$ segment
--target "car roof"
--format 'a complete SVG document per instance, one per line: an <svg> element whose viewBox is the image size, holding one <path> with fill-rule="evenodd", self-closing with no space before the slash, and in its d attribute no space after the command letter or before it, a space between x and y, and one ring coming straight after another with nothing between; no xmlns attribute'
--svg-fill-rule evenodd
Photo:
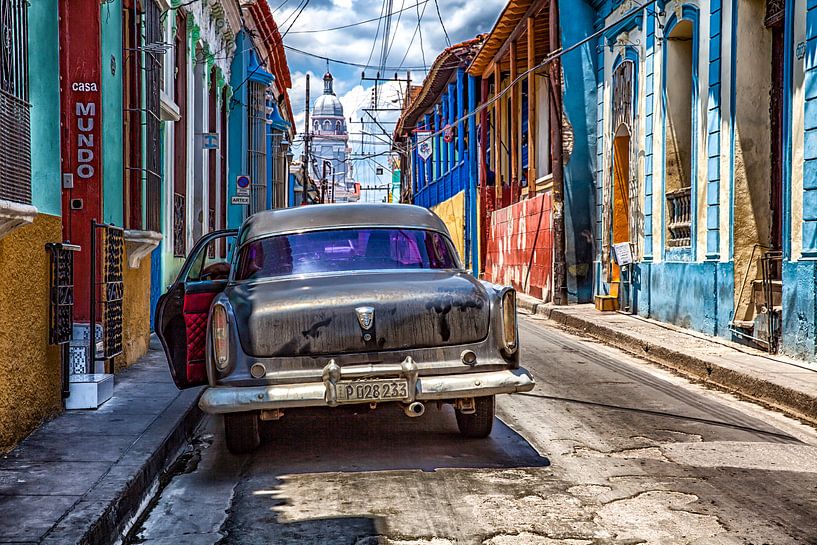
<svg viewBox="0 0 817 545"><path fill-rule="evenodd" d="M243 224L239 233L237 242L239 246L256 239L270 236L295 233L314 230L381 227L410 228L436 231L450 237L447 227L437 215L423 207L403 204L346 203L342 204L326 204L303 206L291 208L261 211L249 217Z"/></svg>

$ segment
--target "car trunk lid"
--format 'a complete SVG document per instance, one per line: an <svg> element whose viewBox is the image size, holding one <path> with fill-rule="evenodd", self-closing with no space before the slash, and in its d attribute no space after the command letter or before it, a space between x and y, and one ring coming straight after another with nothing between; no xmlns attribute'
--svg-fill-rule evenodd
<svg viewBox="0 0 817 545"><path fill-rule="evenodd" d="M286 278L237 284L228 289L244 351L254 357L276 357L354 353L434 347L478 342L487 336L489 327L488 294L483 285L468 274L456 271L400 271ZM366 329L368 309L373 311L372 323Z"/></svg>

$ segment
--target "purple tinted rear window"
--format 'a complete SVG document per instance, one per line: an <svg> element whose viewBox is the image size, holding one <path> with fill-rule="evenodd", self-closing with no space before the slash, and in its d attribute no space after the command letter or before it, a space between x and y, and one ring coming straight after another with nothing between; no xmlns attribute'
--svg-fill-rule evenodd
<svg viewBox="0 0 817 545"><path fill-rule="evenodd" d="M374 228L370 229L348 229L315 231L297 234L275 236L250 242L241 249L235 276L235 280L242 280L292 275L364 270L403 269L450 269L459 267L450 241L444 236L436 232L413 229L398 229Z"/></svg>

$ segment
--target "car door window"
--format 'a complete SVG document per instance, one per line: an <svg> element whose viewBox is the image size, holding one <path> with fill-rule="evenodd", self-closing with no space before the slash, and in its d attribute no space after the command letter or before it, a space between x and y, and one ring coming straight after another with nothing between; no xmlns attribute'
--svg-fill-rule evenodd
<svg viewBox="0 0 817 545"><path fill-rule="evenodd" d="M206 245L199 248L196 255L190 255L191 263L186 272L184 279L185 283L191 282L221 280L227 280L229 276L230 266L235 240L235 235L210 240Z"/></svg>

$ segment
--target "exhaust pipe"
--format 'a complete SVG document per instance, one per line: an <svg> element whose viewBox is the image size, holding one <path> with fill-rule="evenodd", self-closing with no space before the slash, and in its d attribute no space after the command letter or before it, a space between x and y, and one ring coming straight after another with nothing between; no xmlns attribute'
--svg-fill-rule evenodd
<svg viewBox="0 0 817 545"><path fill-rule="evenodd" d="M419 417L423 415L425 411L425 407L423 403L415 401L408 405L404 405L404 411L407 416L412 418Z"/></svg>

